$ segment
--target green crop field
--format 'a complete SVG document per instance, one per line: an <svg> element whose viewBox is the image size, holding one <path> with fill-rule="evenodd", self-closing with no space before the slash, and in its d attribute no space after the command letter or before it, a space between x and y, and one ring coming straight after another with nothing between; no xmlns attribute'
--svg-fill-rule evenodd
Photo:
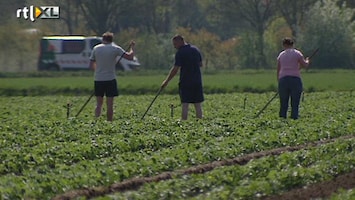
<svg viewBox="0 0 355 200"><path fill-rule="evenodd" d="M193 108L191 109L188 121L180 121L180 104L177 92L177 77L163 92L155 102L144 119L141 118L154 96L166 74L120 74L118 78L121 94L115 101L115 118L112 123L106 122L104 117L95 120L93 114L95 103L93 98L78 117L74 117L88 98L92 91L92 77L90 73L70 75L61 72L43 76L5 76L0 79L0 102L2 106L0 118L0 199L80 199L91 198L103 200L110 199L283 199L275 195L287 195L296 189L325 183L336 178L342 179L330 188L339 189L332 192L332 199L355 199L350 180L355 180L350 174L355 172L355 124L354 71L338 70L336 71L303 72L303 83L305 88L300 107L300 120L283 120L278 118L279 100L275 99L256 119L256 115L274 95L276 90L275 72L269 71L246 71L227 73L204 74L205 96L203 120L195 120ZM345 180L348 185L339 184ZM303 191L302 194L315 193Z"/></svg>
<svg viewBox="0 0 355 200"><path fill-rule="evenodd" d="M90 72L84 73L63 73L59 72L50 74L46 73L42 74L36 74L32 76L21 77L13 75L4 75L0 80L0 96L30 96L53 95L88 95L92 93L93 85L93 77ZM230 72L208 73L203 75L204 87L205 93L211 94L216 93L251 92L256 93L276 91L277 85L275 71L234 71ZM314 71L302 72L304 88L305 92L324 91L350 91L355 89L355 70L342 70ZM166 73L145 75L142 73L127 73L118 75L118 86L122 94L154 94L159 88L161 83L166 75ZM175 77L168 87L163 91L167 94L177 94L177 87L178 77Z"/></svg>
<svg viewBox="0 0 355 200"><path fill-rule="evenodd" d="M115 102L115 122L109 123L102 118L97 120L93 118L94 101L90 102L78 118L73 117L87 98L83 96L4 97L0 98L1 109L0 172L0 199L50 199L55 197L65 199L61 194L78 198L86 196L78 191L89 187L94 192L86 195L100 199L256 199L281 193L303 186L329 180L341 174L352 172L354 168L355 99L350 92L327 91L321 92L305 93L300 110L301 118L297 120L282 120L277 117L278 104L276 100L256 119L255 115L273 95L273 93L249 93L207 94L204 105L205 119L201 120L194 119L192 109L189 121L179 121L180 110L176 109L172 116L169 104L180 105L177 95L160 95L143 121L140 118L155 95L121 95ZM139 186L113 190L123 181L131 181L140 178L156 177L168 172L169 176L161 181L144 182ZM260 155L249 160L222 163L229 159L237 159L259 152ZM292 151L287 149L276 153L266 153L277 148L296 147ZM354 197L353 193L345 190L340 196ZM68 119L66 106L69 101L71 105ZM221 162L215 167L208 166L217 162ZM194 171L193 166L202 168Z"/></svg>

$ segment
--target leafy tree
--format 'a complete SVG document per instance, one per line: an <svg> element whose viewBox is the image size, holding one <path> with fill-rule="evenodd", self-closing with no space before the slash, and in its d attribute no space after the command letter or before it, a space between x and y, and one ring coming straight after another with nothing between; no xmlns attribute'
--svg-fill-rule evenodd
<svg viewBox="0 0 355 200"><path fill-rule="evenodd" d="M205 16L199 4L198 0L175 0L174 3L173 8L174 8L172 13L176 22L176 26L179 27L189 27L193 30L198 30L204 27L206 24Z"/></svg>
<svg viewBox="0 0 355 200"><path fill-rule="evenodd" d="M308 19L301 39L301 47L307 52L311 52L318 47L320 48L318 55L314 57L312 65L317 67L328 68L340 67L341 68L355 68L354 64L352 46L354 37L353 32L355 27L355 23L351 20L354 15L355 11L354 9L346 8L344 5L340 7L332 0L324 0L316 3L307 14Z"/></svg>
<svg viewBox="0 0 355 200"><path fill-rule="evenodd" d="M290 37L292 36L292 31L288 25L287 25L286 21L283 17L279 17L274 20L273 21L265 32L264 36L265 38L265 42L266 46L265 51L268 65L269 63L274 69L276 66L276 58L277 56L283 48L282 41L283 38L287 36Z"/></svg>
<svg viewBox="0 0 355 200"><path fill-rule="evenodd" d="M30 33L25 30L21 29L21 25L17 23L8 24L5 29L0 27L0 45L4 51L0 51L0 69L6 71L24 71L35 70L36 68L38 52L35 50L39 49L39 45L38 40L39 42L40 37L39 35Z"/></svg>
<svg viewBox="0 0 355 200"><path fill-rule="evenodd" d="M251 45L250 48L246 48L249 50L242 51L244 50L238 51L241 53L240 57L251 56L254 58L246 58L246 61L253 61L252 63L256 68L260 68L267 67L267 64L264 49L264 35L265 31L269 25L276 15L274 1L270 0L251 0L247 1L243 0L231 0L225 7L226 10L234 10L237 16L230 20L234 20L239 17L249 24L250 29L247 30L248 39L244 41L250 41L250 43L246 43L246 45ZM253 54L250 53L250 50L255 53ZM254 40L256 41L251 41L250 39ZM243 63L249 65L251 64Z"/></svg>
<svg viewBox="0 0 355 200"><path fill-rule="evenodd" d="M214 34L209 32L204 29L199 30L195 32L191 31L191 28L187 28L179 27L177 31L180 34L184 36L187 42L197 46L200 50L202 54L203 58L203 63L204 69L212 68L216 68L217 66L218 61L217 60L219 56L219 46L221 42L217 35Z"/></svg>
<svg viewBox="0 0 355 200"><path fill-rule="evenodd" d="M355 8L355 1L353 0L338 0L338 5L344 5L344 2L346 6L350 8Z"/></svg>
<svg viewBox="0 0 355 200"><path fill-rule="evenodd" d="M255 32L249 31L245 31L244 33L240 35L240 44L238 45L237 52L239 56L239 58L238 63L242 66L240 67L244 69L249 68L256 68L257 65L258 67L259 61L259 54L255 53L256 46L258 45L257 40L257 36Z"/></svg>
<svg viewBox="0 0 355 200"><path fill-rule="evenodd" d="M240 41L238 40L240 39L235 37L228 40L221 42L219 50L216 51L219 51L220 55L217 61L218 61L218 66L220 66L219 69L236 69L239 67L238 64L238 56L236 53L236 48Z"/></svg>
<svg viewBox="0 0 355 200"><path fill-rule="evenodd" d="M113 0L115 1L109 0L78 0L78 2L85 18L87 23L87 26L98 35L100 35L106 31L117 32L121 31L121 25L118 19L122 16L128 16L132 14L131 10L134 10L134 5L131 1L127 0Z"/></svg>
<svg viewBox="0 0 355 200"><path fill-rule="evenodd" d="M192 43L198 46L204 55L204 65L209 69L264 68L274 66L275 57L281 48L280 40L286 36L292 36L297 39L296 46L308 55L316 48L320 46L320 51L312 60L312 66L327 67L354 67L355 43L354 29L355 17L354 10L355 4L353 0L236 0L156 0L152 1L140 0L16 0L10 1L0 0L0 6L5 12L0 12L0 43L4 47L0 54L4 66L10 66L17 64L16 69L28 69L26 60L34 60L38 52L33 51L33 46L38 45L38 40L30 38L29 32L23 30L30 28L37 28L47 35L54 34L65 34L100 35L107 30L115 33L116 42L125 47L128 41L134 38L137 42L137 54L143 67L149 69L168 69L172 63L175 50L171 43L171 36L177 33L181 33ZM15 15L16 9L31 5L60 5L61 19L57 20L37 20L34 24L30 21L16 19ZM21 38L12 42L8 37Z"/></svg>
<svg viewBox="0 0 355 200"><path fill-rule="evenodd" d="M137 45L136 46L136 53L139 60L142 65L141 67L145 69L163 69L168 71L173 64L174 58L174 54L175 50L172 44L171 35L167 34L148 34L146 31L145 33L141 33L137 35L136 40ZM122 31L119 35L125 35L124 32L126 31ZM126 38L132 37L133 36L128 34Z"/></svg>
<svg viewBox="0 0 355 200"><path fill-rule="evenodd" d="M145 0L138 0L139 4L140 5L135 7L141 11L138 14L139 21L136 22L140 25L137 26L141 27L141 29L146 31L149 33L157 33L155 34L164 33L162 34L171 32L172 26L172 11L173 7L172 7L174 0L159 0L151 1L148 5ZM127 22L129 21L128 19Z"/></svg>
<svg viewBox="0 0 355 200"><path fill-rule="evenodd" d="M68 33L69 34L75 34L77 29L80 25L79 20L82 20L83 18L82 14L81 14L79 5L80 1L78 0L54 0L52 5L56 5L60 6L60 17L65 23L67 27ZM49 2L48 0L47 3Z"/></svg>
<svg viewBox="0 0 355 200"><path fill-rule="evenodd" d="M70 34L68 35L77 34L83 34L88 32L80 30L82 21L85 21L83 15L79 6L81 1L77 0L27 0L27 5L46 6L60 6L60 20L37 20L35 24L31 24L36 27L46 34Z"/></svg>
<svg viewBox="0 0 355 200"><path fill-rule="evenodd" d="M344 5L347 7L351 8L355 8L355 1L353 0L339 0L338 3L339 6ZM353 15L352 20L353 21L355 21L355 15Z"/></svg>
<svg viewBox="0 0 355 200"><path fill-rule="evenodd" d="M0 25L4 25L10 22L12 20L10 19L15 19L16 11L19 8L23 8L25 3L25 0L15 0L11 1L11 3L7 0L0 0L0 7L2 11L0 13Z"/></svg>
<svg viewBox="0 0 355 200"><path fill-rule="evenodd" d="M301 31L300 28L303 24L305 20L305 14L309 7L314 4L317 0L292 0L294 1L286 0L276 0L277 9L279 10L281 14L285 19L287 23L292 31L292 34L293 38L297 38L299 32Z"/></svg>
<svg viewBox="0 0 355 200"><path fill-rule="evenodd" d="M208 23L209 27L206 27L206 29L218 35L222 40L226 40L232 38L249 29L250 27L250 23L243 19L240 13L242 9L235 9L236 6L229 3L229 1L211 0L204 0L204 2L209 2L204 5L204 9L206 14L206 20Z"/></svg>

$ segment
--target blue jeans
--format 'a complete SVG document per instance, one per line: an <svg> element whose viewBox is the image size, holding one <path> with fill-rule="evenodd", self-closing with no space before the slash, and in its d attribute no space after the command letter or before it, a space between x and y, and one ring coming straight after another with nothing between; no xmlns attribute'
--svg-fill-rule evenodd
<svg viewBox="0 0 355 200"><path fill-rule="evenodd" d="M291 114L291 118L294 119L298 119L299 115L299 105L301 96L303 89L301 78L297 77L287 76L280 79L279 78L278 89L280 100L280 106L279 117L286 118L287 118L287 113L289 101L290 96L291 98L291 109L292 107Z"/></svg>

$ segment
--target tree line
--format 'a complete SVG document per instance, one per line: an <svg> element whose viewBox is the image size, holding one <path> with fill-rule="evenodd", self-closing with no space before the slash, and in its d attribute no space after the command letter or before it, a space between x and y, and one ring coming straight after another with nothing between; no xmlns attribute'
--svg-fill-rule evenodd
<svg viewBox="0 0 355 200"><path fill-rule="evenodd" d="M172 36L178 33L184 35L188 41L198 46L203 54L205 68L210 69L267 69L274 68L277 54L282 50L281 39L286 36L294 38L296 42L296 47L304 52L305 56L310 55L315 49L320 48L319 53L312 61L312 67L319 68L355 68L354 56L355 50L355 1L350 0L216 0L74 0L16 0L10 1L0 0L1 9L10 11L0 13L0 43L8 50L2 50L0 55L3 59L2 65L10 66L10 61L18 61L11 65L20 65L19 70L26 70L27 60L36 57L32 48L37 45L38 37L20 31L31 29L40 30L40 35L100 35L108 30L116 34L115 42L125 48L130 40L134 38L137 42L137 54L143 67L149 69L164 69L169 68L173 60L174 51L170 40ZM15 17L16 9L31 5L56 5L60 7L60 20L39 20L33 22ZM11 52L11 56L6 55Z"/></svg>

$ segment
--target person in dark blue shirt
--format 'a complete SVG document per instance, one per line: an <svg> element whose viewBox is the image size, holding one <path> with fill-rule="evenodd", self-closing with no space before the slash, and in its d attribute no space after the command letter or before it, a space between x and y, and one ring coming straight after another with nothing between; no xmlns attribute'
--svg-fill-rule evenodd
<svg viewBox="0 0 355 200"><path fill-rule="evenodd" d="M167 86L169 82L178 72L180 69L179 88L179 93L182 105L182 113L181 120L187 120L188 114L188 108L190 103L193 103L195 108L196 113L196 117L200 119L203 117L202 110L202 105L201 105L204 100L201 72L200 68L202 67L202 57L200 52L197 47L192 45L185 42L184 38L180 35L175 35L172 40L174 46L177 50L175 57L175 61L174 65L171 69L166 79L162 82L161 89Z"/></svg>

